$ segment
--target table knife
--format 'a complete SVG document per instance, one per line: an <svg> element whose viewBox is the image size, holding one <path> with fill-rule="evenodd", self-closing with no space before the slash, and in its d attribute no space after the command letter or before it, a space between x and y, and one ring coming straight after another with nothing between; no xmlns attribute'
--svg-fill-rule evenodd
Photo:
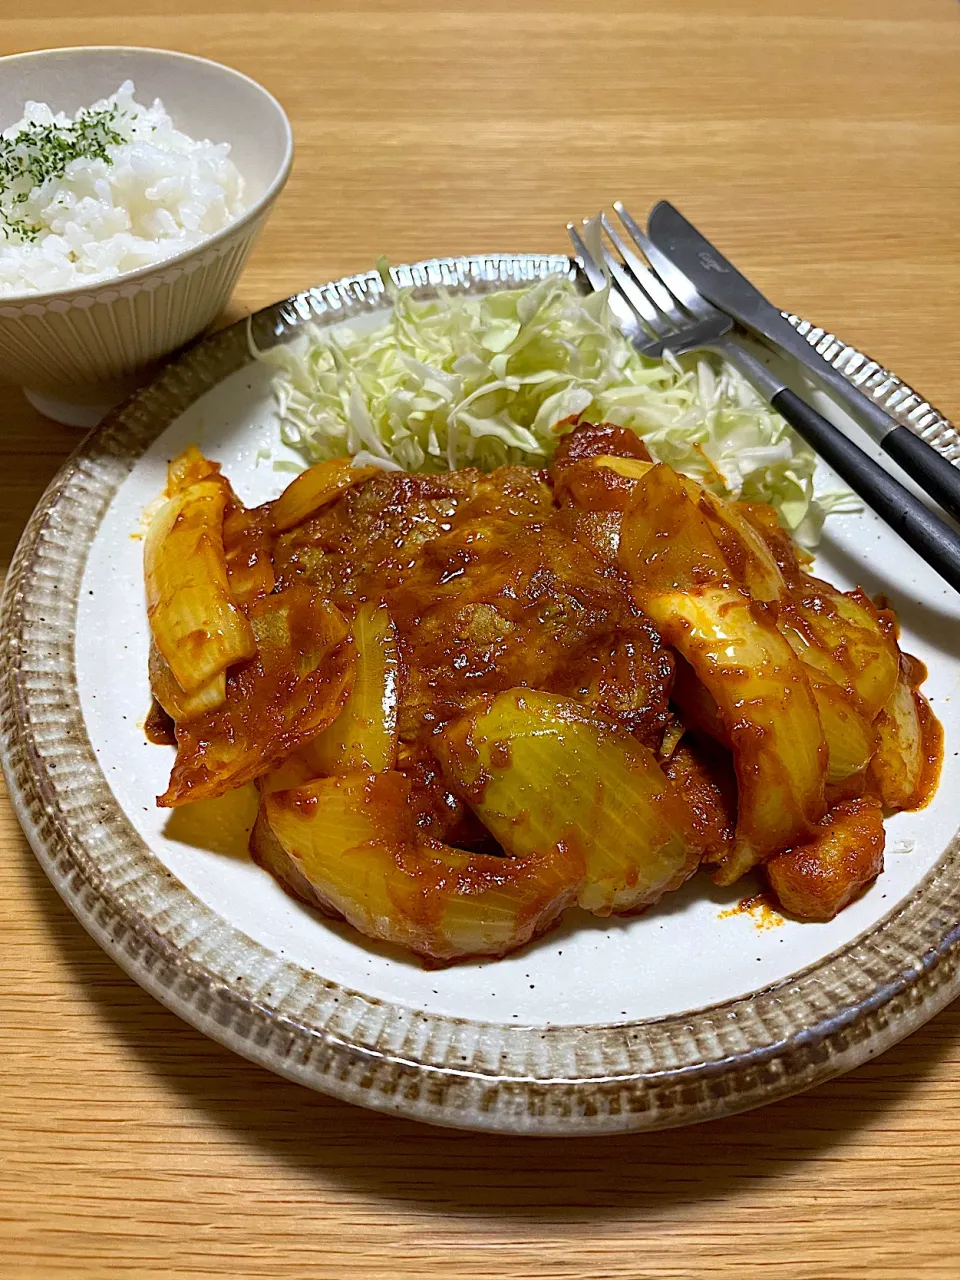
<svg viewBox="0 0 960 1280"><path fill-rule="evenodd" d="M950 515L960 520L960 470L912 431L895 420L873 400L850 383L800 335L782 314L694 227L669 202L660 201L650 213L647 231L655 249L687 277L699 292L754 335L798 361L831 396L842 404L865 432ZM650 260L656 271L659 262Z"/></svg>

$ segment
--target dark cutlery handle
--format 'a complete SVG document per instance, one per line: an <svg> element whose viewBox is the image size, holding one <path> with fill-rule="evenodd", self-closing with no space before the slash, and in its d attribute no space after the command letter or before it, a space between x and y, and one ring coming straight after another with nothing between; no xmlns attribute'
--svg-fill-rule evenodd
<svg viewBox="0 0 960 1280"><path fill-rule="evenodd" d="M960 535L916 498L901 484L846 436L789 389L782 389L772 399L773 406L859 496L956 590L960 591Z"/></svg>
<svg viewBox="0 0 960 1280"><path fill-rule="evenodd" d="M902 424L890 432L881 440L881 448L931 497L946 511L960 521L960 470L932 447Z"/></svg>

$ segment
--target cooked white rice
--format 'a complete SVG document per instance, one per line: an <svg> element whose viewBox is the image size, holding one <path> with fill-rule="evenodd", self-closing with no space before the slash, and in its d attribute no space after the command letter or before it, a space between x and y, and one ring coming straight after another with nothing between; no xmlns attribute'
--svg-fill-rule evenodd
<svg viewBox="0 0 960 1280"><path fill-rule="evenodd" d="M33 187L25 177L13 183L0 174L0 296L53 291L100 281L156 263L194 245L231 223L244 210L243 178L229 156L230 144L198 141L175 129L159 98L149 107L136 102L133 82L127 81L111 96L91 105L90 113L116 108L110 126L124 141L106 147L107 158L71 159L62 177L51 177ZM33 125L71 126L77 118L53 113L46 103L27 102L22 120L1 132L6 158L12 157ZM18 226L30 228L26 235L17 230Z"/></svg>

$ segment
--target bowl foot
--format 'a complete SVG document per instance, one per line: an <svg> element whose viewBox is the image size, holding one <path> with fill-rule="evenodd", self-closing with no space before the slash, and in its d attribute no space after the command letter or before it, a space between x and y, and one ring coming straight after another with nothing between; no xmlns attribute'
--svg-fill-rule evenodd
<svg viewBox="0 0 960 1280"><path fill-rule="evenodd" d="M107 384L91 388L78 388L74 395L71 388L64 388L65 398L24 387L23 392L29 403L43 415L65 425L86 429L96 426L110 410L124 401L145 380L142 375L113 384Z"/></svg>
<svg viewBox="0 0 960 1280"><path fill-rule="evenodd" d="M24 388L24 394L29 403L43 415L65 425L88 429L97 425L109 410L120 401L116 398L109 398L99 402L79 403L59 400L44 394Z"/></svg>

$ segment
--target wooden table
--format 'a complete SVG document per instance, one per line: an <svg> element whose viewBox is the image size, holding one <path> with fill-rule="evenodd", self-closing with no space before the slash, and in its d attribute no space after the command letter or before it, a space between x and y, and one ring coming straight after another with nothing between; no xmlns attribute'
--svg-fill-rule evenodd
<svg viewBox="0 0 960 1280"><path fill-rule="evenodd" d="M509 0L502 4L385 0L154 0L138 17L124 0L31 0L0 11L0 52L74 43L164 44L226 61L264 82L289 109L299 146L295 172L239 288L238 314L325 278L370 266L381 251L397 262L435 254L500 249L565 251L564 221L622 195L641 212L658 196L672 197L778 300L847 336L960 415L960 167L960 8L949 0L649 0ZM960 1013L952 1008L879 1061L806 1095L753 1114L683 1132L559 1144L448 1133L367 1113L304 1091L232 1056L159 1007L95 947L46 883L5 803L0 816L0 1273L12 1280L39 1277L427 1277L765 1277L943 1277L960 1275ZM0 391L0 552L6 564L29 512L77 436L38 417L14 389Z"/></svg>

